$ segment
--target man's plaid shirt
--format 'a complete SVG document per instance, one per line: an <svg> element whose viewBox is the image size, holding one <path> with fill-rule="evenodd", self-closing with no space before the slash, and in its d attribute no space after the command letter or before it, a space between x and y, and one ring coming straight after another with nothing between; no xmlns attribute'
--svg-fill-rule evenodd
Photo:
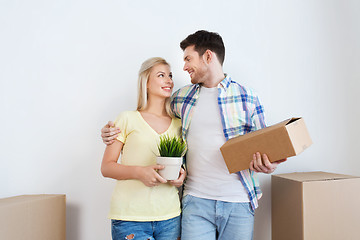
<svg viewBox="0 0 360 240"><path fill-rule="evenodd" d="M218 84L218 103L221 116L223 131L226 141L234 137L248 133L265 127L264 114L263 106L261 105L257 96L253 91L242 86L226 75L225 79ZM171 107L176 117L181 118L182 124L182 135L185 142L193 113L201 88L199 84L191 84L180 89L173 94L171 102ZM249 198L253 209L258 208L258 200L262 194L259 184L257 174L249 169L238 172L240 180L249 194Z"/></svg>

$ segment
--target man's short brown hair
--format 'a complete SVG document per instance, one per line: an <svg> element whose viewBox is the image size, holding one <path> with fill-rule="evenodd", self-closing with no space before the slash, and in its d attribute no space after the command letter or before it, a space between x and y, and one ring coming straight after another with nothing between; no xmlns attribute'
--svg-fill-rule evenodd
<svg viewBox="0 0 360 240"><path fill-rule="evenodd" d="M225 56L225 49L223 41L221 37L218 33L205 31L206 30L200 30L190 35L180 43L180 46L183 51L188 47L190 46L194 46L195 52L196 50L201 57L204 54L206 50L209 50L214 51L221 65L223 65L224 60Z"/></svg>

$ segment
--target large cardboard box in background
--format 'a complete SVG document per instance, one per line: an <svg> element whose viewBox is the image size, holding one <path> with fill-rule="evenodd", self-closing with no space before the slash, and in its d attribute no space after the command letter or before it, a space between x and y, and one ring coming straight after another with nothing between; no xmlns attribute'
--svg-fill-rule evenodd
<svg viewBox="0 0 360 240"><path fill-rule="evenodd" d="M66 195L23 195L14 197L0 199L0 239L4 240L66 240Z"/></svg>
<svg viewBox="0 0 360 240"><path fill-rule="evenodd" d="M271 162L277 161L286 158L297 155L303 151L311 145L312 141L310 137L303 118L292 118L277 124L243 135L228 140L220 149L230 173L232 173L243 170L248 169L254 153L258 152L267 154Z"/></svg>
<svg viewBox="0 0 360 240"><path fill-rule="evenodd" d="M307 172L303 173L295 173L272 175L272 240L351 240L360 239L359 229L360 225L360 177L321 172Z"/></svg>

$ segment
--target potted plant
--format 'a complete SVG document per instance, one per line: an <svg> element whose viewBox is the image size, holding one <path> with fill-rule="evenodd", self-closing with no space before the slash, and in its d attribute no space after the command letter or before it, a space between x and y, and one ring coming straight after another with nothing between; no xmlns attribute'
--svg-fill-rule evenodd
<svg viewBox="0 0 360 240"><path fill-rule="evenodd" d="M157 159L157 164L163 165L166 167L158 171L163 178L167 180L175 180L179 177L179 173L181 168L183 156L185 155L186 149L186 144L181 138L177 137L172 137L165 135L160 137L160 141L158 145L159 155L160 155Z"/></svg>

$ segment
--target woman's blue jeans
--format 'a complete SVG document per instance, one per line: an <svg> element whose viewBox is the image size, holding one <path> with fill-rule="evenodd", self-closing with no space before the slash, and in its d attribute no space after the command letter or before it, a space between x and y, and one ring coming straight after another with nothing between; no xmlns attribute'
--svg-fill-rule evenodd
<svg viewBox="0 0 360 240"><path fill-rule="evenodd" d="M167 220L161 221L153 221L143 222L133 221L111 220L112 234L112 240L124 240L128 239L141 240L176 240L180 239L180 216Z"/></svg>

